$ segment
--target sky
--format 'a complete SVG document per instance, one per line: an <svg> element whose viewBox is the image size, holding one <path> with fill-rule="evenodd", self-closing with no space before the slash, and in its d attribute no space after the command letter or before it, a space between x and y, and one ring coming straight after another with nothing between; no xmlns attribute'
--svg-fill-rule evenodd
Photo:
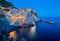
<svg viewBox="0 0 60 41"><path fill-rule="evenodd" d="M60 0L7 0L7 1L12 3L15 7L20 8L32 8L36 11L38 16L41 17L60 17Z"/></svg>

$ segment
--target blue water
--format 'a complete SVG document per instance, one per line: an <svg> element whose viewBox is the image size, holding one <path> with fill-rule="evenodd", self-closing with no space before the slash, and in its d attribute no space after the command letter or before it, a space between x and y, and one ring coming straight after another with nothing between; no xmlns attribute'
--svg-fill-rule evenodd
<svg viewBox="0 0 60 41"><path fill-rule="evenodd" d="M43 23L39 22L38 24L37 31L37 40L35 41L60 41L60 18L58 17L42 17L44 18L40 18L42 19L50 21L56 22L56 24L51 24Z"/></svg>
<svg viewBox="0 0 60 41"><path fill-rule="evenodd" d="M36 41L60 41L60 18L58 17L41 17L41 19L51 21L56 22L56 24L50 24L42 22L39 22L37 26L36 39ZM6 22L6 21L5 20L5 22ZM29 38L29 40L30 40L30 39Z"/></svg>

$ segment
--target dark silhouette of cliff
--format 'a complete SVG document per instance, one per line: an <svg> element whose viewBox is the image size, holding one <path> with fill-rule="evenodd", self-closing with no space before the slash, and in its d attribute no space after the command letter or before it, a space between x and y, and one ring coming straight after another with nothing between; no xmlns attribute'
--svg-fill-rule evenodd
<svg viewBox="0 0 60 41"><path fill-rule="evenodd" d="M5 7L9 7L10 6L14 7L14 5L12 3L8 2L5 0L0 0L0 6Z"/></svg>

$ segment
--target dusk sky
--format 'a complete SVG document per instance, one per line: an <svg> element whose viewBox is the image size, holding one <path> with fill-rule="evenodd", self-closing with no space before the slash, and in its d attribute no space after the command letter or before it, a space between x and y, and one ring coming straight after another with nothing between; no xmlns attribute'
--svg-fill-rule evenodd
<svg viewBox="0 0 60 41"><path fill-rule="evenodd" d="M33 9L37 11L35 12L37 12L39 17L60 17L60 0L6 0L8 1L12 3L13 3L14 6L18 8L28 8L26 7L30 8L34 8Z"/></svg>

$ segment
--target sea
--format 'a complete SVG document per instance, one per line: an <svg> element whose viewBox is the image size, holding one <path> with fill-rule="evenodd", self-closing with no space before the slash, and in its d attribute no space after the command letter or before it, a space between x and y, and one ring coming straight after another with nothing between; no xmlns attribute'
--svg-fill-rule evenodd
<svg viewBox="0 0 60 41"><path fill-rule="evenodd" d="M50 24L42 22L39 22L37 26L37 30L36 37L37 35L36 40L37 41L60 41L60 17L41 17L42 20L46 20L52 22L50 21L57 23L55 24Z"/></svg>
<svg viewBox="0 0 60 41"><path fill-rule="evenodd" d="M60 17L41 17L40 19L49 21L50 22L55 22L55 24L51 24L43 22L38 22L37 24L36 31L36 35L34 36L36 36L32 41L60 41ZM30 39L26 39L29 40L31 41L32 40ZM1 41L1 40L0 39L0 41Z"/></svg>

